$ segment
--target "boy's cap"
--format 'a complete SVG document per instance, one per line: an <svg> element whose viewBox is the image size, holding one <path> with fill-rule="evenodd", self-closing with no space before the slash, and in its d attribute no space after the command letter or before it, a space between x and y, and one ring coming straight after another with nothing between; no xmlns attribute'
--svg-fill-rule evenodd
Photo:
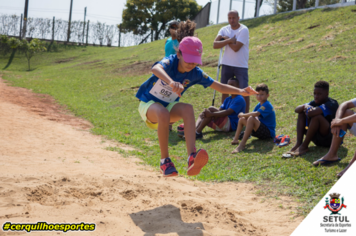
<svg viewBox="0 0 356 236"><path fill-rule="evenodd" d="M182 53L183 58L186 63L197 63L201 65L202 65L202 62L201 57L203 49L201 41L196 37L192 36L188 36L190 37L184 37L182 41L181 41L179 45L179 49Z"/></svg>

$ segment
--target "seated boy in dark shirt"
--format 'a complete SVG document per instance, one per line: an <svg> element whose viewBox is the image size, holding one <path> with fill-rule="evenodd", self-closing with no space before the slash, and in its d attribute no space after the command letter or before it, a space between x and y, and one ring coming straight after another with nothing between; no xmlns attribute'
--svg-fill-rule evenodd
<svg viewBox="0 0 356 236"><path fill-rule="evenodd" d="M301 105L296 108L294 112L298 113L297 130L297 141L295 145L288 153L294 156L299 156L304 154L309 151L308 147L311 141L317 146L330 147L332 140L332 135L330 127L331 122L335 117L336 112L338 108L338 102L333 99L328 97L329 95L329 83L325 81L318 81L314 86L314 100L306 104ZM303 142L303 140L305 134L305 138Z"/></svg>
<svg viewBox="0 0 356 236"><path fill-rule="evenodd" d="M231 95L225 99L223 103L220 108L212 107L208 107L210 108L204 110L199 116L198 120L196 122L196 138L202 138L203 134L202 135L202 130L207 126L217 131L227 132L236 130L237 126L239 120L238 115L240 112L244 112L246 108L246 103L244 99L241 95ZM234 77L228 80L228 85L230 85L239 88L239 81Z"/></svg>
<svg viewBox="0 0 356 236"><path fill-rule="evenodd" d="M336 113L335 118L331 123L331 132L333 135L333 139L328 153L313 163L314 166L325 165L331 164L341 160L338 156L338 150L345 136L345 135L340 135L342 131L346 135L348 129L352 135L356 136L356 113L350 109L356 107L356 97L354 99L344 102L340 105ZM356 151L354 156L347 167L344 170L337 174L338 177L341 177L356 160Z"/></svg>

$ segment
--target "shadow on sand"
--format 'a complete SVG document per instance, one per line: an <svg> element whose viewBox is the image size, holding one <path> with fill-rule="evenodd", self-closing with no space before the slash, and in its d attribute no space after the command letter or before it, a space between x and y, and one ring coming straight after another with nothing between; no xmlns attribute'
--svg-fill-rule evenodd
<svg viewBox="0 0 356 236"><path fill-rule="evenodd" d="M165 205L153 209L130 214L130 216L136 225L141 228L142 231L145 232L145 236L154 236L158 234L170 235L189 236L203 236L204 234L202 230L204 230L203 224L199 222L195 223L185 223L182 219L180 209L172 205Z"/></svg>

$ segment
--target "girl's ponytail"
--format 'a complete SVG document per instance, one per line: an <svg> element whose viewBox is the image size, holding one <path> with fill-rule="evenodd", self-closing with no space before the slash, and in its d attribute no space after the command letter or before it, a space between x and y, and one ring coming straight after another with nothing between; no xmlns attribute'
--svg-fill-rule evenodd
<svg viewBox="0 0 356 236"><path fill-rule="evenodd" d="M184 37L190 36L194 36L195 26L196 28L196 24L195 22L188 19L188 20L180 22L178 26L177 33L177 38L178 42L181 42Z"/></svg>

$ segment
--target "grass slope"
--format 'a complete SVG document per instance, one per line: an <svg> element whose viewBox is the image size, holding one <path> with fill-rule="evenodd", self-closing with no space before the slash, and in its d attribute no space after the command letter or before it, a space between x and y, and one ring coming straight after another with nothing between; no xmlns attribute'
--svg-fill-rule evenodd
<svg viewBox="0 0 356 236"><path fill-rule="evenodd" d="M34 57L31 63L35 70L28 72L25 58L17 54L10 67L3 71L3 77L14 85L29 88L35 92L49 94L76 114L89 120L95 125L93 132L136 147L139 151L134 151L126 154L140 156L146 164L158 167L159 147L156 133L147 128L137 112L138 102L135 96L138 87L150 76L149 69L153 62L161 59L164 54L164 40L134 47L120 48L78 47L56 53L45 53ZM355 97L356 52L354 48L356 28L356 6L335 9L321 9L268 16L242 22L250 29L250 53L249 70L250 84L254 86L262 82L267 83L271 91L270 101L275 106L277 117L277 134L290 134L294 142L296 137L295 129L297 115L293 112L296 106L312 100L313 84L320 79L329 81L331 85L330 96L340 103ZM262 186L260 193L270 197L285 194L295 196L304 206L300 209L303 214L307 214L337 180L336 173L342 170L352 157L356 146L356 139L348 135L339 152L342 161L334 166L315 168L310 164L325 154L329 150L311 145L310 152L302 157L285 160L281 159L281 154L289 148L278 148L271 142L261 141L253 138L248 141L246 151L237 155L230 154L234 147L229 144L235 133L221 134L206 129L204 139L197 142L197 147L207 149L211 160L196 179L205 181L251 181ZM203 60L207 66L202 68L215 79L216 67L219 51L212 48L212 43L222 24L196 30L204 46ZM196 115L211 104L213 90L196 86L187 92L180 101L194 104ZM186 172L186 155L185 142L177 137L173 131L170 136L170 154L182 175ZM8 57L0 57L1 69L7 64ZM257 103L257 99L251 98L251 110Z"/></svg>

